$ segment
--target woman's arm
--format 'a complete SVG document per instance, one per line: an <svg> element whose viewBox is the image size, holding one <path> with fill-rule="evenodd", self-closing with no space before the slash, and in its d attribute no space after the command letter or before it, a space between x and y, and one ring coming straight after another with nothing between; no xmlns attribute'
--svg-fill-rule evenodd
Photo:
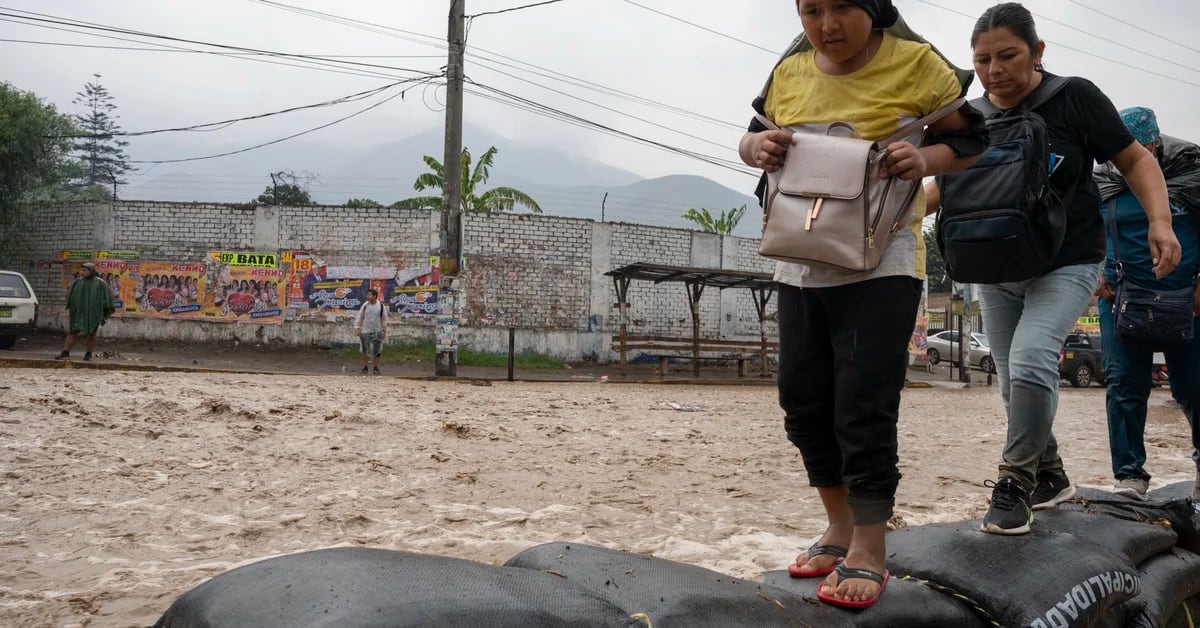
<svg viewBox="0 0 1200 628"><path fill-rule="evenodd" d="M1120 151L1111 161L1122 174L1142 206L1149 221L1148 240L1156 277L1162 278L1172 272L1181 259L1181 247L1173 231L1168 194L1164 177L1155 157L1136 141Z"/></svg>
<svg viewBox="0 0 1200 628"><path fill-rule="evenodd" d="M971 166L982 157L983 152L971 155L960 155L947 144L937 143L918 148L909 142L903 141L893 143L887 147L888 155L881 176L896 176L904 180L918 180L925 177L958 172ZM967 129L971 123L961 111L957 111L930 126L929 130L933 135Z"/></svg>
<svg viewBox="0 0 1200 628"><path fill-rule="evenodd" d="M925 214L927 217L936 215L941 206L940 190L935 181L930 181L924 185L924 190L926 205L926 210Z"/></svg>

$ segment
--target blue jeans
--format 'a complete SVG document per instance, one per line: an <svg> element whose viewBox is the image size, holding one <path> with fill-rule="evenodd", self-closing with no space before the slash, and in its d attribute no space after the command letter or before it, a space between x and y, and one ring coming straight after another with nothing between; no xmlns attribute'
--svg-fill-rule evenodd
<svg viewBox="0 0 1200 628"><path fill-rule="evenodd" d="M1008 433L998 476L1013 478L1028 490L1035 488L1037 473L1045 471L1062 472L1063 465L1052 430L1052 423L1057 409L1059 380L1058 359L1061 347L1093 294L1101 269L1099 263L1072 265L1056 269L1042 276L1024 281L980 286L981 307L985 330L999 375L1001 392L1008 419Z"/></svg>
<svg viewBox="0 0 1200 628"><path fill-rule="evenodd" d="M1104 365L1107 387L1107 416L1113 473L1116 479L1138 479L1149 480L1151 476L1145 471L1146 453L1143 440L1148 400L1152 386L1151 375L1153 352L1136 346L1123 344L1116 338L1111 299L1101 299L1099 307ZM1163 352L1168 367L1172 394L1181 404L1191 429L1194 460L1200 469L1200 431L1198 423L1200 400L1200 317L1195 322L1196 340Z"/></svg>

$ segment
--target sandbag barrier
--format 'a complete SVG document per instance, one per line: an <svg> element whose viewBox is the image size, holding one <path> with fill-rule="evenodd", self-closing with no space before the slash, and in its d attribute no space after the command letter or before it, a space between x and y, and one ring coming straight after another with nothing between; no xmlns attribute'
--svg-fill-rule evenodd
<svg viewBox="0 0 1200 628"><path fill-rule="evenodd" d="M446 557L368 548L332 548L277 557L230 570L181 595L155 624L156 628L296 627L313 626L395 628L423 626L521 628L575 626L664 628L679 627L869 627L988 628L1027 626L1037 628L1198 628L1200 619L1200 514L1190 499L1191 481L1153 491L1148 502L1135 501L1102 491L1081 489L1077 498L1050 511L1037 512L1032 534L1009 537L982 534L976 521L910 527L888 534L888 564L893 576L878 604L859 612L818 603L815 590L822 579L792 579L782 570L765 572L760 583L652 556L572 543L549 543L526 549L499 566Z"/></svg>

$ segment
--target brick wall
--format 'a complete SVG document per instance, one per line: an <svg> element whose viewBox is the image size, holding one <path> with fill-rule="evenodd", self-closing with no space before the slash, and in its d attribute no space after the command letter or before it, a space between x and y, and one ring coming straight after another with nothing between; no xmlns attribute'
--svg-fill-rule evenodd
<svg viewBox="0 0 1200 628"><path fill-rule="evenodd" d="M467 214L464 218L464 253L467 264L459 285L463 291L461 320L465 331L515 327L543 334L539 347L545 352L546 338L557 338L548 351L568 359L604 352L619 322L614 282L602 273L637 261L682 266L721 267L770 272L772 264L756 255L757 240L714 236L690 230L523 214ZM60 249L137 250L145 260L199 261L212 250L280 251L306 250L333 266L412 265L437 253L439 212L390 208L286 207L123 201L115 204L65 205L45 208L32 222L24 267L32 269L34 260L52 260ZM678 283L653 284L636 280L630 286L629 330L635 334L691 336L691 318L685 286ZM758 337L758 318L749 291L733 290L735 297L723 297L717 289L707 288L701 302L701 335ZM257 333L284 342L310 343L324 341L345 330L321 331L322 322L290 322ZM141 320L127 323L127 334L196 338L194 321ZM62 283L43 270L40 297L50 307L44 320L53 326L61 326ZM205 333L214 338L242 333L207 324ZM488 342L498 334L474 333L477 342ZM432 324L432 320L413 319L412 326Z"/></svg>

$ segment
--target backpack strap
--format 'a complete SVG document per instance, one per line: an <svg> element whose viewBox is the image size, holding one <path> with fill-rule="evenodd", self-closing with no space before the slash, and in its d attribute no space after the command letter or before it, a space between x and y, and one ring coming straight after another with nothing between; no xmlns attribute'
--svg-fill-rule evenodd
<svg viewBox="0 0 1200 628"><path fill-rule="evenodd" d="M1124 276L1122 263L1120 258L1119 247L1119 234L1116 221L1117 202L1115 197L1107 203L1108 209L1106 218L1108 237L1111 240L1113 247L1117 283L1121 282Z"/></svg>
<svg viewBox="0 0 1200 628"><path fill-rule="evenodd" d="M1044 78L1042 82L1018 107L1024 111L1034 111L1050 100L1072 81L1072 77L1065 77L1053 75ZM993 117L1007 112L997 107L985 96L971 100L971 104L981 111L987 117Z"/></svg>
<svg viewBox="0 0 1200 628"><path fill-rule="evenodd" d="M936 111L902 127L893 134L881 140L875 142L876 146L883 147L907 137L916 131L931 125L957 111L967 102L964 98L958 98ZM769 130L781 130L763 114L756 114L755 118ZM838 125L849 126L845 123L835 122L829 126Z"/></svg>

